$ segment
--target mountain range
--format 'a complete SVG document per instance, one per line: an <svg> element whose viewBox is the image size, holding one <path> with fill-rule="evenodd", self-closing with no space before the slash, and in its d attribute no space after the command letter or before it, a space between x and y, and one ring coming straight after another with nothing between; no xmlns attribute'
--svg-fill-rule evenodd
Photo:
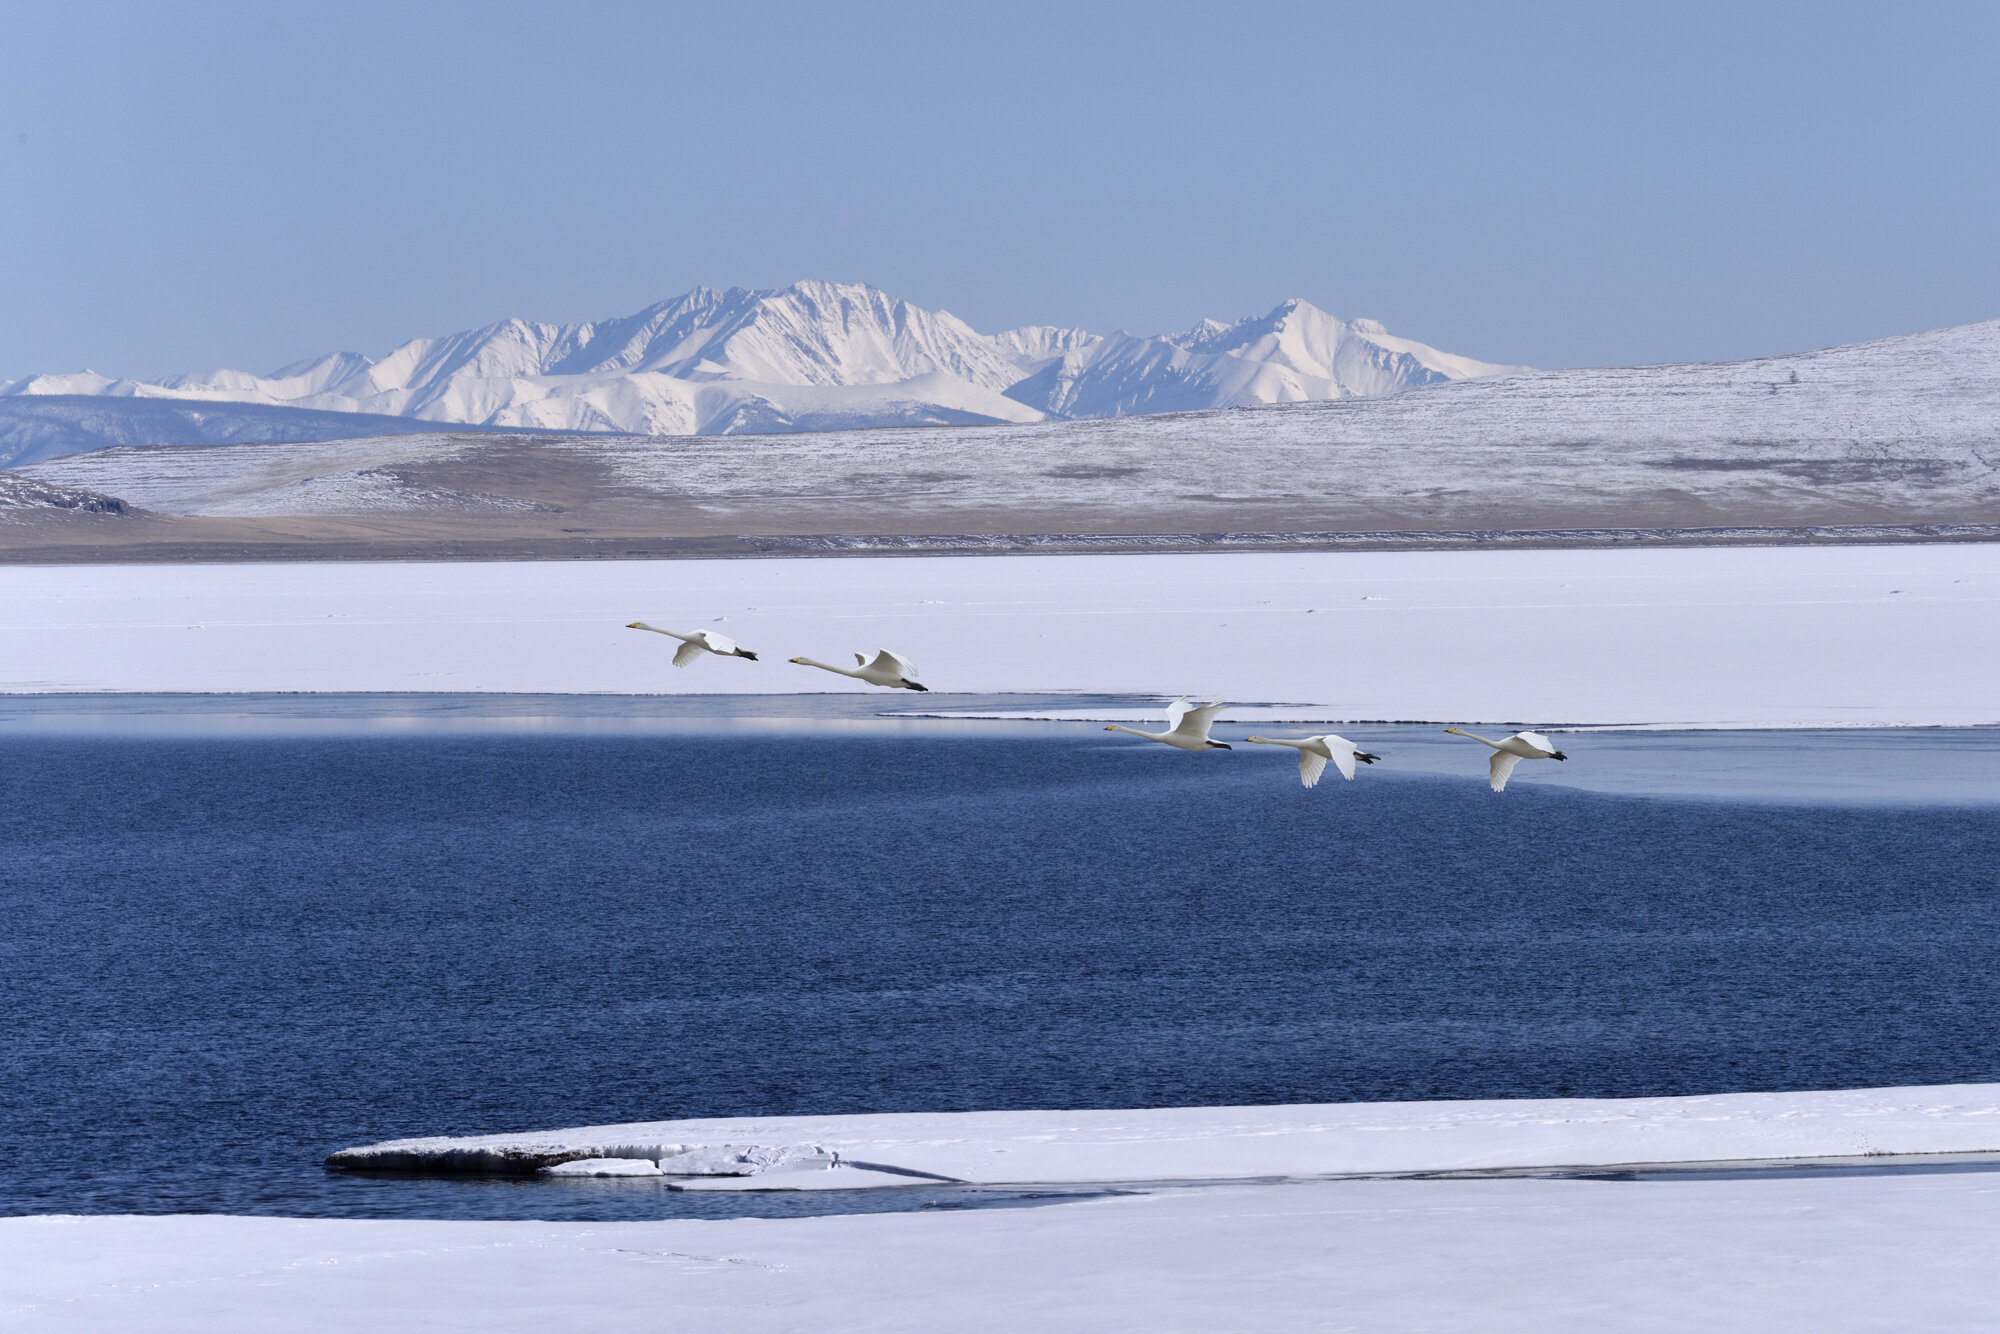
<svg viewBox="0 0 2000 1334"><path fill-rule="evenodd" d="M1371 396L1520 369L1481 362L1392 335L1373 320L1342 321L1299 299L1233 323L1208 320L1180 333L1147 337L1036 325L983 335L948 312L927 310L870 286L809 281L771 290L701 288L622 318L563 326L514 319L453 335L409 341L378 359L341 351L259 375L228 369L153 381L111 378L89 371L0 382L0 398L149 399L356 414L354 435L380 434L382 419L482 427L666 435L827 430L877 426L1022 423ZM66 453L51 413L42 412L33 448L8 447L9 415L0 410L0 461L19 463ZM328 423L316 422L275 438L321 438ZM99 414L97 434L76 447L95 448L114 439ZM203 429L198 418L182 417L180 431ZM244 440L240 415L226 440Z"/></svg>

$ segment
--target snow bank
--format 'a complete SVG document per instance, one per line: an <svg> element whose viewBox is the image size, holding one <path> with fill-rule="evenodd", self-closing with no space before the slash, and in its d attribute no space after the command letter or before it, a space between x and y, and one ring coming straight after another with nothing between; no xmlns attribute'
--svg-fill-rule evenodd
<svg viewBox="0 0 2000 1334"><path fill-rule="evenodd" d="M1323 719L1702 725L1986 724L2000 721L2000 544L1868 547L469 563L10 567L0 571L0 691L450 691L769 694L867 689L785 659L892 648L916 662L941 711L954 691L1199 695L1249 706L1283 704ZM676 671L660 638L623 629L636 618L675 628L715 627L763 656L760 661L705 659Z"/></svg>
<svg viewBox="0 0 2000 1334"><path fill-rule="evenodd" d="M2000 1153L2000 1084L1819 1092L1734 1094L1676 1098L1499 1100L1261 1107L899 1114L688 1120L481 1137L407 1139L340 1150L327 1163L347 1169L519 1172L561 1162L602 1158L648 1159L665 1170L692 1146L715 1145L697 1163L723 1163L722 1173L745 1176L807 1160L908 1174L903 1184L925 1179L981 1184L1151 1182L1918 1154ZM778 1147L735 1159L726 1146L747 1143Z"/></svg>
<svg viewBox="0 0 2000 1334"><path fill-rule="evenodd" d="M1470 1330L1503 1334L1600 1334L1604 1331L1963 1330L1990 1328L2000 1289L2000 1195L1991 1172L1657 1181L1377 1180L1165 1190L1038 1208L935 1210L806 1218L600 1223L377 1221L192 1216L0 1219L0 1316L12 1334L173 1328L220 1334L278 1329L327 1334L381 1330L587 1331L983 1331Z"/></svg>

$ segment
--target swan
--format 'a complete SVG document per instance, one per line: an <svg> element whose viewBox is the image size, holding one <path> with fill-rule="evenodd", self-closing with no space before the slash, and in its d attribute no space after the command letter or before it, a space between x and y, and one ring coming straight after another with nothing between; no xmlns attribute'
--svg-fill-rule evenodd
<svg viewBox="0 0 2000 1334"><path fill-rule="evenodd" d="M736 656L753 661L757 660L757 654L740 647L730 638L704 629L685 634L656 627L644 622L633 622L624 628L654 632L683 641L672 658L673 666L684 668L705 652L721 656Z"/></svg>
<svg viewBox="0 0 2000 1334"><path fill-rule="evenodd" d="M916 680L917 669L910 661L887 649L880 649L872 662L858 653L854 655L857 666L851 669L820 662L803 656L790 658L791 663L812 666L874 685L890 688L900 688L923 692L929 689Z"/></svg>
<svg viewBox="0 0 2000 1334"><path fill-rule="evenodd" d="M1209 738L1209 728L1216 715L1229 706L1222 702L1216 702L1197 708L1184 696L1170 704L1165 712L1170 729L1162 733L1145 732L1115 724L1108 725L1104 730L1120 732L1163 743L1179 749L1193 751L1217 748L1233 749L1228 745Z"/></svg>
<svg viewBox="0 0 2000 1334"><path fill-rule="evenodd" d="M1329 759L1337 766L1344 778L1350 781L1355 777L1356 761L1370 765L1382 757L1361 750L1345 738L1329 734L1293 739L1270 739L1254 736L1246 738L1251 743L1285 746L1299 750L1299 772L1303 787L1312 788L1318 783Z"/></svg>
<svg viewBox="0 0 2000 1334"><path fill-rule="evenodd" d="M1544 736L1532 731L1520 731L1498 742L1455 727L1450 727L1447 732L1480 741L1493 749L1494 753L1490 758L1490 786L1495 793L1503 790L1514 767L1522 758L1566 760L1566 755L1552 746Z"/></svg>

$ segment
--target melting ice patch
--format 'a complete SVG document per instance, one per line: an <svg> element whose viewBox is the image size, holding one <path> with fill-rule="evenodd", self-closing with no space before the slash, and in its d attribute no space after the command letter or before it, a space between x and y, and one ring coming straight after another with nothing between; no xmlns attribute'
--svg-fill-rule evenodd
<svg viewBox="0 0 2000 1334"><path fill-rule="evenodd" d="M656 1162L647 1159L609 1158L586 1158L539 1168L538 1175L569 1178L586 1177L658 1177L664 1174Z"/></svg>

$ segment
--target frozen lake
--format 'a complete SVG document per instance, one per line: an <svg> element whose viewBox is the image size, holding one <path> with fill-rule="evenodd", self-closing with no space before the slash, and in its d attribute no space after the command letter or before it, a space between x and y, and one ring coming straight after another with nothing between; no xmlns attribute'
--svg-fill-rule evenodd
<svg viewBox="0 0 2000 1334"><path fill-rule="evenodd" d="M690 1116L1694 1093L1989 1081L1999 1077L2000 944L2000 738L1991 730L1566 734L1569 764L1523 765L1506 794L1486 790L1482 749L1423 727L1350 728L1386 762L1306 792L1284 752L1181 753L1100 732L1096 723L882 718L882 708L1120 713L1132 700L829 697L725 701L390 698L15 698L0 713L0 1005L0 1158L28 1166L0 1180L0 1212L227 1212L451 1218L600 1218L808 1208L673 1194L644 1183L413 1182L325 1174L323 1153L370 1140ZM1221 724L1219 737L1312 729Z"/></svg>
<svg viewBox="0 0 2000 1334"><path fill-rule="evenodd" d="M831 662L889 646L913 661L934 692L1183 693L1291 706L1316 719L1744 726L2000 725L2000 543L1923 546L1256 554L10 567L0 570L0 692L327 692L776 694L869 689L785 660L800 654ZM763 656L671 668L670 641L624 628L637 618L674 629L716 629Z"/></svg>

